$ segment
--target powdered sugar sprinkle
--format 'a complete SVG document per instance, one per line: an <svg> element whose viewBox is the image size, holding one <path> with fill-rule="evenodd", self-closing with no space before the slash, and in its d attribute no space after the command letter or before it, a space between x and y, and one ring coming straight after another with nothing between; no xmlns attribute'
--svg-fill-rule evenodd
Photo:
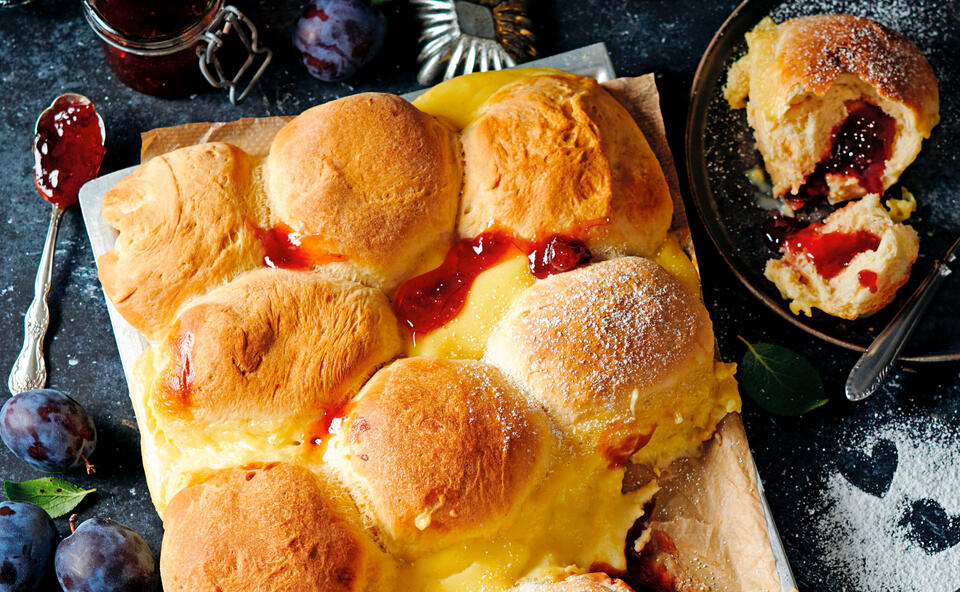
<svg viewBox="0 0 960 592"><path fill-rule="evenodd" d="M960 479L960 431L951 428L934 417L927 421L903 420L876 427L864 434L862 451L869 455L876 445L895 445L897 466L888 490L878 497L852 484L840 471L829 475L821 498L808 511L821 514L821 529L816 541L832 571L846 573L851 590L868 590L872 592L953 592L960 583Z"/></svg>

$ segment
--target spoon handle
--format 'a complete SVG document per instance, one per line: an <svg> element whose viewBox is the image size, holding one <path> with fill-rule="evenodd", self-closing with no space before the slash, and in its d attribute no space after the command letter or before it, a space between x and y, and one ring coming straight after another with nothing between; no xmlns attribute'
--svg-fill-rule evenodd
<svg viewBox="0 0 960 592"><path fill-rule="evenodd" d="M922 283L893 319L877 337L854 366L849 375L845 387L845 394L849 401L860 401L870 396L883 385L889 371L939 287L951 272L947 264L949 257L937 262Z"/></svg>
<svg viewBox="0 0 960 592"><path fill-rule="evenodd" d="M51 281L54 253L59 224L63 211L59 206L53 205L50 217L50 221L34 285L34 297L25 315L24 324L24 343L9 375L8 386L11 393L15 395L24 391L44 387L47 377L43 351L44 337L49 324L49 310L47 304L47 297Z"/></svg>

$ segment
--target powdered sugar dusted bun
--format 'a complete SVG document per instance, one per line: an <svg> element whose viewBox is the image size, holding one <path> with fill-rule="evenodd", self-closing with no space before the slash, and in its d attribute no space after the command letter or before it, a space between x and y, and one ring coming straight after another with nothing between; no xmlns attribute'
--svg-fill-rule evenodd
<svg viewBox="0 0 960 592"><path fill-rule="evenodd" d="M603 573L592 573L572 576L558 582L532 582L522 584L510 590L510 592L633 592L632 588L619 579L614 579Z"/></svg>
<svg viewBox="0 0 960 592"><path fill-rule="evenodd" d="M714 365L714 339L710 320L702 302L656 263L643 258L625 257L595 264L537 282L516 301L488 342L484 359L496 365L526 387L543 404L566 433L602 455L613 465L622 464L641 449L648 461L664 461L659 452L676 452L678 442L697 442L709 436L719 418L728 411L726 402L718 403Z"/></svg>
<svg viewBox="0 0 960 592"><path fill-rule="evenodd" d="M346 493L334 484L296 465L274 463L233 468L219 472L204 482L185 489L173 499L164 518L164 535L160 563L163 587L166 592L249 592L255 590L293 592L371 592L391 589L395 566L363 531L359 515Z"/></svg>
<svg viewBox="0 0 960 592"><path fill-rule="evenodd" d="M592 78L551 75L525 78L502 89L484 103L477 118L464 130L465 178L459 226L461 236L474 237L487 230L507 231L527 240L542 239L557 234L574 234L583 239L594 253L606 256L625 254L652 256L665 237L671 221L673 204L660 164L631 115Z"/></svg>
<svg viewBox="0 0 960 592"><path fill-rule="evenodd" d="M892 185L920 151L922 140L928 137L939 119L939 97L936 76L922 53L905 37L867 19L845 15L821 15L793 19L779 25L766 17L747 37L749 52L730 69L724 93L733 108L745 108L776 195L804 195L814 189L835 202L885 190ZM817 172L818 163L828 158L841 127L851 113L863 108L862 103L879 108L880 113L864 112L872 125L851 135L846 143L855 152L874 152L872 169L854 174L840 166L821 165L821 171Z"/></svg>
<svg viewBox="0 0 960 592"><path fill-rule="evenodd" d="M305 111L276 133L265 168L266 191L275 218L293 228L314 237L310 240L330 254L342 256L344 260L326 265L335 272L389 290L413 272L442 258L451 243L462 182L462 161L458 138L431 116L421 112L398 96L376 93L364 93L335 100Z"/></svg>
<svg viewBox="0 0 960 592"><path fill-rule="evenodd" d="M530 402L499 370L481 362L406 357L378 371L348 407L323 460L333 465L381 534L388 549L396 550L402 557L413 558L435 548L492 534L520 507L534 486L541 480L549 460L552 441L549 422L543 410Z"/></svg>
<svg viewBox="0 0 960 592"><path fill-rule="evenodd" d="M766 265L765 276L776 284L782 296L792 301L789 308L796 314L802 312L810 316L812 307L818 308L829 314L846 319L854 319L881 309L893 300L898 289L908 280L911 268L918 255L919 237L911 226L893 222L888 213L879 203L879 195L869 195L836 211L826 218L822 226L796 234L785 242L782 258L769 260ZM818 268L807 244L812 240L833 233L843 233L850 237L857 237L864 250L854 255L839 272L834 268Z"/></svg>

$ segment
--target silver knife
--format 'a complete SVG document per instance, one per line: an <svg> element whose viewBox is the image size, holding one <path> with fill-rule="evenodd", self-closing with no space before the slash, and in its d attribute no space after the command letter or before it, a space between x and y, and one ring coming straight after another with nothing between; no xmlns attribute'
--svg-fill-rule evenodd
<svg viewBox="0 0 960 592"><path fill-rule="evenodd" d="M847 399L854 401L860 401L870 396L884 384L890 369L912 333L936 292L947 276L952 273L948 264L956 260L959 237L939 261L935 262L934 266L922 283L897 314L867 349L852 369L846 382L845 391Z"/></svg>

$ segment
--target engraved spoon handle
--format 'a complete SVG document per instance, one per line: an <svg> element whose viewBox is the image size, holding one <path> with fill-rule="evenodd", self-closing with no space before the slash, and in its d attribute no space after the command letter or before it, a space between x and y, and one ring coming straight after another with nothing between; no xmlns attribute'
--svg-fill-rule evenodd
<svg viewBox="0 0 960 592"><path fill-rule="evenodd" d="M44 337L49 324L49 310L47 304L47 297L51 281L54 253L59 224L63 211L58 205L52 205L49 225L34 285L34 297L25 315L24 322L24 343L10 373L8 380L8 387L11 393L15 395L30 389L42 388L46 383L47 378L43 352Z"/></svg>
<svg viewBox="0 0 960 592"><path fill-rule="evenodd" d="M954 250L957 245L956 241L943 259L938 261L918 288L893 319L876 338L854 366L849 375L845 387L846 398L852 401L860 401L870 396L882 386L890 369L909 338L939 287L951 272L947 264L955 258Z"/></svg>

